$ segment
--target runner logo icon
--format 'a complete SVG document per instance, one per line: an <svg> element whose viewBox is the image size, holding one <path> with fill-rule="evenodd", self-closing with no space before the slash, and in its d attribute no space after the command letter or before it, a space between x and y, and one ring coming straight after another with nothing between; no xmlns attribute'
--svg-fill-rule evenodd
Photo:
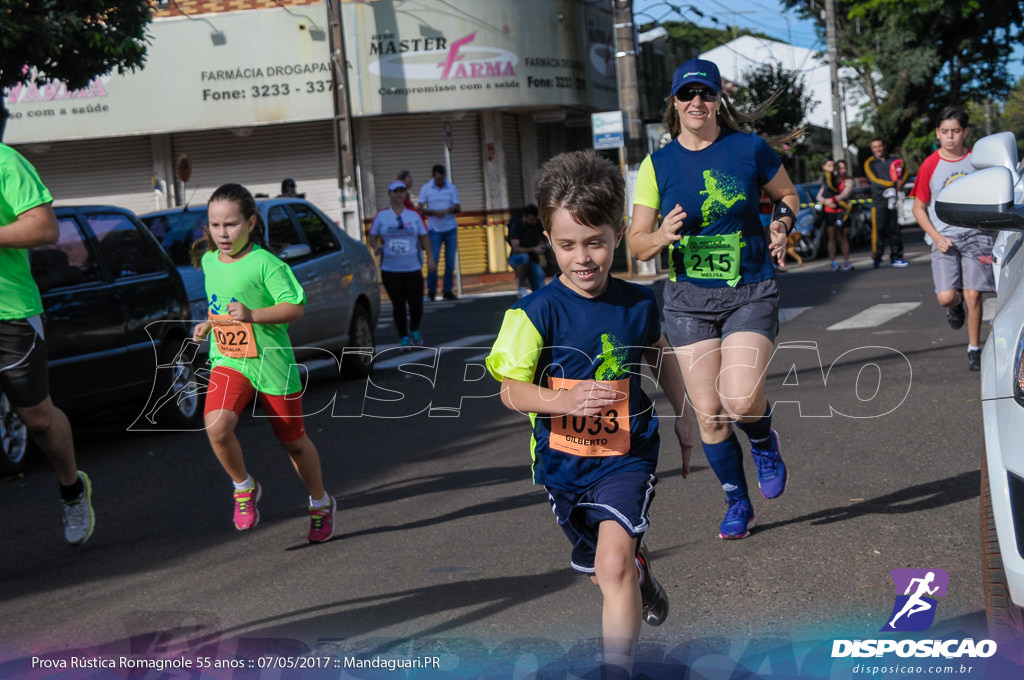
<svg viewBox="0 0 1024 680"><path fill-rule="evenodd" d="M937 611L937 601L934 597L946 597L950 578L948 572L941 569L895 569L890 572L894 582L896 595L893 609L888 621L881 631L900 631L905 632L924 631L932 625Z"/></svg>

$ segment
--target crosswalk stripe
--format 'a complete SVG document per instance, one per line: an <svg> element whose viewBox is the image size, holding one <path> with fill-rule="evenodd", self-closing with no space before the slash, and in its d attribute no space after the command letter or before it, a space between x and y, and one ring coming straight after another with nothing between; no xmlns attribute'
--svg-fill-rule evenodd
<svg viewBox="0 0 1024 680"><path fill-rule="evenodd" d="M791 321L804 312L812 308L808 306L802 307L786 307L780 308L778 313L780 326Z"/></svg>
<svg viewBox="0 0 1024 680"><path fill-rule="evenodd" d="M868 328L878 326L890 320L907 313L920 306L922 302L905 302L903 303L886 303L874 305L844 320L830 326L825 330L844 330Z"/></svg>

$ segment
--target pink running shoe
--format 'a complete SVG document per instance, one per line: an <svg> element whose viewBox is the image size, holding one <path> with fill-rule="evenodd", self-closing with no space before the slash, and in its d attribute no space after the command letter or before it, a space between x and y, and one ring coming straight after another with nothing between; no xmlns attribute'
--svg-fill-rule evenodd
<svg viewBox="0 0 1024 680"><path fill-rule="evenodd" d="M312 543L326 542L332 538L334 534L336 506L336 502L334 496L329 496L330 502L329 507L319 508L310 507L309 511L310 517L310 528L308 536L308 541Z"/></svg>
<svg viewBox="0 0 1024 680"><path fill-rule="evenodd" d="M262 491L261 486L258 482L254 482L254 486L252 489L240 491L236 490L234 494L235 503L234 520L235 527L240 531L248 530L254 528L258 523L260 517L257 505L260 499Z"/></svg>

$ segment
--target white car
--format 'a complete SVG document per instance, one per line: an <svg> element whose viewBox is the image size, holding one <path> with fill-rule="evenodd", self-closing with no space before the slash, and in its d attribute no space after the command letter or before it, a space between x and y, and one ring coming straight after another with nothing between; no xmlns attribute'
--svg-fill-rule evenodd
<svg viewBox="0 0 1024 680"><path fill-rule="evenodd" d="M916 176L909 178L909 180L902 188L897 211L898 225L901 227L913 225L917 226L917 220L913 213L913 209L914 199L911 194Z"/></svg>
<svg viewBox="0 0 1024 680"><path fill-rule="evenodd" d="M263 219L266 239L272 250L291 266L307 297L303 318L289 325L289 336L294 345L297 359L322 358L322 351L327 350L341 354L341 375L358 378L365 377L372 371L374 335L380 312L380 292L375 261L366 246L350 237L311 202L295 198L257 199L256 206ZM201 236L206 220L206 205L157 211L140 217L157 237L178 268L190 298L193 321L207 318L207 301L202 272L191 265L190 250L194 239Z"/></svg>
<svg viewBox="0 0 1024 680"><path fill-rule="evenodd" d="M981 388L985 443L985 456L981 477L983 576L989 632L994 639L1024 638L1024 247L1024 193L1017 160L1016 143L1013 133L1003 132L980 139L973 148L971 159L978 171L957 180L943 189L936 199L936 214L947 223L989 230L999 230L994 251L998 297L990 334L982 351Z"/></svg>

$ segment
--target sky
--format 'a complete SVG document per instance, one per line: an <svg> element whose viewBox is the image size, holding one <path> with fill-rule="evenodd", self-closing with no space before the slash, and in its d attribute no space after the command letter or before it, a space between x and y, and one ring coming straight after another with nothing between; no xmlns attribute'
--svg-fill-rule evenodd
<svg viewBox="0 0 1024 680"><path fill-rule="evenodd" d="M703 0L691 3L684 0L634 0L634 15L639 25L653 20L662 21L685 20L706 28L727 29L733 25L759 32L786 43L823 52L826 48L825 40L817 35L814 21L800 19L794 10L783 12L781 3L776 0ZM1018 45L1010 59L1009 70L1016 78L1024 77L1024 49Z"/></svg>
<svg viewBox="0 0 1024 680"><path fill-rule="evenodd" d="M683 0L634 0L634 15L638 24L654 20L663 21L688 21L706 28L727 29L733 25L762 33L783 42L810 49L825 50L824 40L817 37L813 21L799 19L795 11L782 12L780 3L775 0L707 0L692 4ZM704 15L696 14L694 8Z"/></svg>

